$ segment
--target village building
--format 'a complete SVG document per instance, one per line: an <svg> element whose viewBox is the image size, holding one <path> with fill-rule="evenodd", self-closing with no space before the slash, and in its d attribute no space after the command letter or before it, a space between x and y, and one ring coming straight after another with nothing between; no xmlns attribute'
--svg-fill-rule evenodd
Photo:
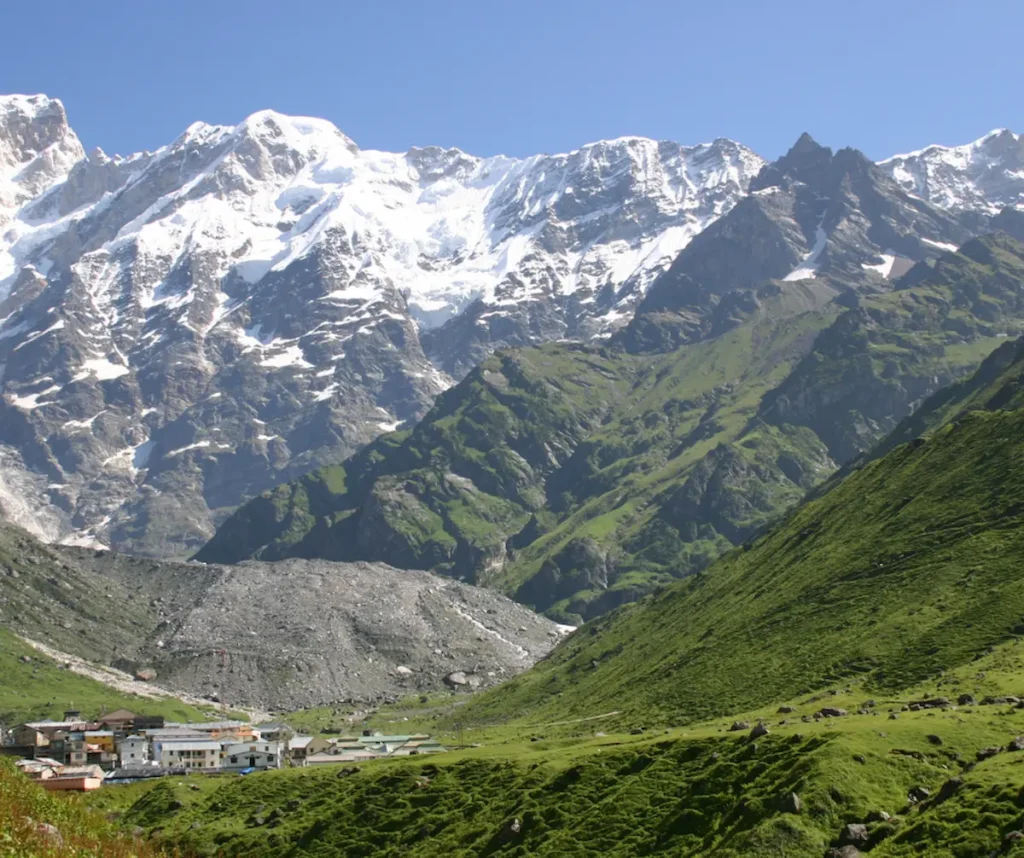
<svg viewBox="0 0 1024 858"><path fill-rule="evenodd" d="M149 761L149 742L144 736L130 735L119 740L117 744L118 761L121 768L132 768Z"/></svg>
<svg viewBox="0 0 1024 858"><path fill-rule="evenodd" d="M10 732L13 744L21 746L46 747L50 742L50 738L35 724L23 724L15 726Z"/></svg>
<svg viewBox="0 0 1024 858"><path fill-rule="evenodd" d="M223 754L222 768L226 771L242 771L248 769L279 769L282 765L282 745L276 742L256 741L252 742L229 744L224 747Z"/></svg>
<svg viewBox="0 0 1024 858"><path fill-rule="evenodd" d="M115 767L117 760L113 731L72 731L65 735L55 737L51 742L51 754L56 758L63 758L68 765L75 766L95 765L107 770Z"/></svg>
<svg viewBox="0 0 1024 858"><path fill-rule="evenodd" d="M163 716L148 716L140 715L135 718L132 726L129 732L136 734L142 734L148 731L165 729L165 720Z"/></svg>
<svg viewBox="0 0 1024 858"><path fill-rule="evenodd" d="M64 767L63 763L55 759L46 757L34 759L26 759L20 760L14 764L20 771L32 780L41 780L56 776Z"/></svg>
<svg viewBox="0 0 1024 858"><path fill-rule="evenodd" d="M102 716L99 720L100 727L105 730L109 730L117 734L125 734L134 731L135 725L135 721L138 716L134 713L125 709L119 709Z"/></svg>
<svg viewBox="0 0 1024 858"><path fill-rule="evenodd" d="M284 723L266 723L257 725L253 728L262 741L277 742L286 742L295 735L295 731L288 725Z"/></svg>
<svg viewBox="0 0 1024 858"><path fill-rule="evenodd" d="M293 765L304 766L308 757L314 754L323 752L331 747L328 739L305 736L294 736L288 742L288 754Z"/></svg>
<svg viewBox="0 0 1024 858"><path fill-rule="evenodd" d="M153 742L153 758L164 768L200 770L200 769L211 770L221 768L221 746L219 742L211 739L166 739L158 742Z"/></svg>
<svg viewBox="0 0 1024 858"><path fill-rule="evenodd" d="M64 767L53 776L39 781L45 789L52 791L88 791L100 788L103 784L104 772L99 766L93 765L74 767Z"/></svg>

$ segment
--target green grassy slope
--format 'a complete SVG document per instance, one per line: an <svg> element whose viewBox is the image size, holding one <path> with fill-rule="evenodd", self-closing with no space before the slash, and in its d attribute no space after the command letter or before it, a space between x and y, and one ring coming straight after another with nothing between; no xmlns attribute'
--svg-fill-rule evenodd
<svg viewBox="0 0 1024 858"><path fill-rule="evenodd" d="M685 543L667 532L665 540L632 539L655 519L665 490L746 430L763 395L783 378L835 313L815 292L796 287L740 327L720 337L656 359L562 344L494 356L443 397L415 430L386 437L340 466L321 470L258 498L237 512L196 557L207 562L233 562L248 557L316 556L334 559L372 559L459 576L512 593L537 578L520 599L563 616L588 615L629 600L681 572L703 567L731 542L709 523ZM793 481L780 472L770 474L756 500L716 510L719 526L733 534L759 526L831 470L821 448L808 433L788 435L761 427L732 461L730 487L738 498L747 485L762 481L760 458L771 466L783 450L807 473ZM584 569L570 558L589 557Z"/></svg>
<svg viewBox="0 0 1024 858"><path fill-rule="evenodd" d="M75 564L71 558L16 527L0 522L0 721L10 724L31 719L59 718L65 709L76 708L89 718L121 707L178 720L202 720L210 713L175 700L151 700L119 692L99 682L71 672L28 646L20 636L98 664L111 664L129 671L138 666L124 657L160 623L149 600Z"/></svg>
<svg viewBox="0 0 1024 858"><path fill-rule="evenodd" d="M0 628L0 723L12 725L31 720L60 719L67 709L77 709L88 719L122 708L141 714L162 715L169 720L184 721L200 721L209 719L211 712L173 699L156 699L120 692L102 683L71 671L35 650L7 629Z"/></svg>
<svg viewBox="0 0 1024 858"><path fill-rule="evenodd" d="M1024 580L1020 575L1020 558L1024 556L1024 411L970 414L924 441L903 446L861 469L821 497L802 506L763 538L724 557L711 569L640 604L586 625L536 668L465 706L467 719L505 719L528 711L531 718L556 713L563 717L617 710L655 722L681 722L760 705L859 675L869 675L879 687L901 687L971 659L985 648L1024 631Z"/></svg>
<svg viewBox="0 0 1024 858"><path fill-rule="evenodd" d="M943 254L932 269L921 263L897 284L894 292L862 298L816 341L815 346L781 385L765 398L760 414L769 423L810 427L826 445L834 460L842 463L872 448L923 399L972 370L1007 336L1019 335L1024 314L1024 245L1004 234L971 240L956 253Z"/></svg>
<svg viewBox="0 0 1024 858"><path fill-rule="evenodd" d="M828 303L833 294L824 284L792 284L766 293L743 321L724 333L665 355L634 356L620 351L558 344L494 356L443 397L415 430L385 437L340 466L322 469L254 500L230 518L197 558L211 562L292 556L382 560L401 567L426 568L498 588L557 618L574 622L599 615L668 582L702 569L723 552L747 539L830 475L843 460L868 450L936 388L972 372L987 354L1024 326L1024 246L1005 236L990 236L943 257L932 269L921 265L891 293L861 298L851 309Z"/></svg>
<svg viewBox="0 0 1024 858"><path fill-rule="evenodd" d="M850 716L804 721L801 716L821 708L823 700L793 701L794 714L757 713L769 726L769 735L757 739L728 731L730 719L645 735L588 733L583 739L495 743L427 758L378 761L339 775L343 766L267 773L246 778L196 778L111 790L89 796L88 803L132 826L141 825L169 844L186 845L200 855L305 856L573 855L776 856L816 858L840 842L846 824L866 824L871 856L981 856L1004 847L1006 835L1021 825L1019 793L1024 780L1024 754L1007 750L977 763L978 750L1005 747L1024 730L1024 711L1005 705L974 705L905 712L905 701L941 692L1019 689L1024 683L1020 645L1010 643L963 672L950 672L941 683L915 687L898 699L880 697L858 715L851 700L864 700L860 686L827 698L828 703L851 708ZM917 803L907 800L914 788L928 789L930 797Z"/></svg>
<svg viewBox="0 0 1024 858"><path fill-rule="evenodd" d="M118 830L100 815L85 807L78 797L48 793L18 772L10 760L0 757L0 858L154 858L166 854L157 847Z"/></svg>

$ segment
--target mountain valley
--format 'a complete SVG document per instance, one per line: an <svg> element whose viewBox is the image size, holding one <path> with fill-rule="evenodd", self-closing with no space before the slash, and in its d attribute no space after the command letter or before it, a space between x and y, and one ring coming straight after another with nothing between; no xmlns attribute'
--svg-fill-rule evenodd
<svg viewBox="0 0 1024 858"><path fill-rule="evenodd" d="M123 157L85 151L60 102L46 96L0 96L0 728L80 710L89 719L122 707L183 723L257 714L323 750L274 770L175 774L104 786L68 803L27 782L0 754L0 855L302 856L777 856L781 858L1024 855L1024 583L1024 137L1002 129L960 147L934 146L875 162L853 148L829 149L806 134L774 162L725 137L695 147L626 136L555 155L474 157L454 148L365 151L326 120L262 111L231 127L196 123L166 147ZM337 764L356 730L384 750Z"/></svg>

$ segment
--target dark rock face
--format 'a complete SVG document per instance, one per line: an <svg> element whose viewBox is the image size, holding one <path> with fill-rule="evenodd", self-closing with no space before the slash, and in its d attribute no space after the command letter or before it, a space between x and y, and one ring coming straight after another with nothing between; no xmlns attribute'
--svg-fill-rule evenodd
<svg viewBox="0 0 1024 858"><path fill-rule="evenodd" d="M572 539L558 554L544 562L539 574L527 581L516 594L517 600L543 611L556 602L570 597L581 590L603 589L607 587L614 568L614 563L607 550L590 537Z"/></svg>
<svg viewBox="0 0 1024 858"><path fill-rule="evenodd" d="M883 170L852 148L835 152L816 143L805 133L784 157L764 167L751 184L750 193L725 216L704 230L682 251L665 274L656 279L638 306L636 317L618 338L629 350L642 352L713 336L750 314L757 305L757 296L769 281L778 281L784 290L791 284L817 281L816 288L841 291L875 291L888 289L888 282L908 270L914 262L935 258L945 249L954 249L972 234L955 217L907 192Z"/></svg>

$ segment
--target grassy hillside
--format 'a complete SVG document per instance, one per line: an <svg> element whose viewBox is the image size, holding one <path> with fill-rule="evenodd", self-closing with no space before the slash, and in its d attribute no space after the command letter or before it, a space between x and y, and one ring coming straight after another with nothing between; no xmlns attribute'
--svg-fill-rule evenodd
<svg viewBox="0 0 1024 858"><path fill-rule="evenodd" d="M895 697L880 696L858 715L865 700L860 682L837 694L790 701L795 711L781 716L772 708L741 715L768 724L769 734L752 741L747 731L729 732L731 718L641 735L596 733L585 724L578 739L491 740L470 730L467 739L482 739L484 746L427 758L377 761L341 772L344 767L283 771L242 778L194 778L100 792L87 800L101 812L116 814L125 826L142 826L167 844L186 845L202 856L478 856L647 855L818 858L841 841L846 824L864 824L872 857L925 854L946 858L989 854L1006 846L1008 854L1022 854L1005 835L1021 826L1022 753L1003 749L1024 730L1024 711L1002 704L905 711L907 701L940 693L1003 693L1022 686L1021 646L1009 643L968 668ZM817 720L808 716L825 705L848 707L850 716ZM978 763L978 752L991 746L1002 751ZM914 803L907 797L921 787L931 794Z"/></svg>
<svg viewBox="0 0 1024 858"><path fill-rule="evenodd" d="M141 714L162 715L169 720L200 721L210 717L210 712L172 699L156 699L120 692L100 682L75 673L33 649L7 629L0 628L0 723L12 725L29 720L60 719L65 710L78 709L84 716L91 719L122 707Z"/></svg>
<svg viewBox="0 0 1024 858"><path fill-rule="evenodd" d="M26 644L18 635L91 662L114 665L130 670L136 665L125 654L134 652L140 640L150 634L160 621L149 597L128 589L74 561L72 556L42 543L19 528L0 522L0 722L11 724L31 719L59 718L66 709L77 708L90 717L122 707L179 720L202 720L209 712L171 699L153 700L115 690L95 680L74 673Z"/></svg>
<svg viewBox="0 0 1024 858"><path fill-rule="evenodd" d="M90 810L75 798L48 793L16 771L11 761L0 757L0 858L117 858L157 858L165 853L155 846L116 829L100 815Z"/></svg>
<svg viewBox="0 0 1024 858"><path fill-rule="evenodd" d="M828 303L834 295L823 282L768 288L730 329L667 354L636 356L623 351L558 344L494 356L446 394L414 430L387 436L340 466L322 469L254 500L230 518L197 558L210 562L291 556L381 560L406 568L423 567L498 588L550 615L573 622L598 615L703 568L723 552L747 539L830 475L843 460L869 450L936 389L973 371L989 352L1024 327L1024 246L1004 235L971 241L961 251L917 268L890 293L863 297L847 308Z"/></svg>
<svg viewBox="0 0 1024 858"><path fill-rule="evenodd" d="M562 617L590 615L631 599L682 572L703 567L731 542L709 522L687 540L634 539L657 515L664 491L745 431L765 393L781 381L835 312L818 306L823 296L799 287L776 299L746 324L720 337L656 359L562 344L494 356L443 397L414 431L388 436L340 466L323 469L254 500L231 517L196 559L230 563L248 557L317 556L332 559L377 559L402 567L423 567L498 588ZM732 459L722 492L743 501L722 500L714 511L720 528L732 535L760 525L831 469L821 448L808 433L782 434L762 427ZM805 476L764 475L759 460L772 464L785 451ZM763 480L763 490L746 490Z"/></svg>
<svg viewBox="0 0 1024 858"><path fill-rule="evenodd" d="M1024 411L973 412L925 440L902 446L860 469L823 496L803 505L763 538L730 553L708 571L628 609L588 624L533 670L466 705L468 719L586 715L615 710L649 721L678 723L757 706L857 676L868 676L878 688L900 688L969 660L989 646L1024 632L1024 586L1019 567L1024 551Z"/></svg>

